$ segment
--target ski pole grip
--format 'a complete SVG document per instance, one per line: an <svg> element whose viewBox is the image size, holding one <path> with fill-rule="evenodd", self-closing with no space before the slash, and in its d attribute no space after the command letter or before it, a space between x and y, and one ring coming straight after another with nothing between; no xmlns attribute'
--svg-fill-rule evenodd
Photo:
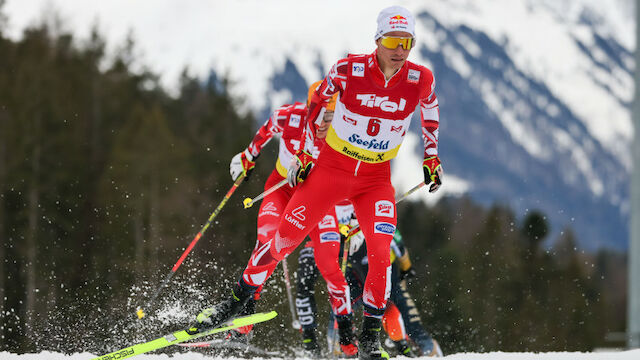
<svg viewBox="0 0 640 360"><path fill-rule="evenodd" d="M253 202L251 198L245 198L243 202L244 206L245 209L250 208L253 204Z"/></svg>

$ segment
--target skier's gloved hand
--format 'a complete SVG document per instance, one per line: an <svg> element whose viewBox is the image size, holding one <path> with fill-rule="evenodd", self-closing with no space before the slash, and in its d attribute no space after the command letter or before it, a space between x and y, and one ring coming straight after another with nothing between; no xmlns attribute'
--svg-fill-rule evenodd
<svg viewBox="0 0 640 360"><path fill-rule="evenodd" d="M438 156L430 156L432 157L425 158L423 162L423 167L425 184L432 184L429 188L429 192L436 192L442 183L441 179L442 179L443 172L440 160Z"/></svg>
<svg viewBox="0 0 640 360"><path fill-rule="evenodd" d="M303 182L306 178L311 170L313 166L313 158L311 154L305 150L298 150L294 156L290 165L288 169L287 176L288 183L291 187L295 187L298 184Z"/></svg>
<svg viewBox="0 0 640 360"><path fill-rule="evenodd" d="M402 271L399 273L400 280L410 279L415 278L417 274L416 273L415 269L412 267L411 267L406 270Z"/></svg>
<svg viewBox="0 0 640 360"><path fill-rule="evenodd" d="M255 166L255 161L257 158L257 156L254 158L252 154L247 149L242 152L235 155L232 159L230 165L230 172L233 182L243 173L246 182Z"/></svg>

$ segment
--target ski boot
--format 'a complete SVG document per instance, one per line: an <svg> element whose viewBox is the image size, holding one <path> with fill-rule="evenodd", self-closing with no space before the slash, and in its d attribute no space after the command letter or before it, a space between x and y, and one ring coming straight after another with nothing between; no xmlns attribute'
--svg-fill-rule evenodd
<svg viewBox="0 0 640 360"><path fill-rule="evenodd" d="M243 286L239 281L232 291L231 296L217 304L213 307L202 310L200 314L197 315L196 322L193 327L199 331L218 327L235 316L241 311L252 296L256 289L247 285Z"/></svg>
<svg viewBox="0 0 640 360"><path fill-rule="evenodd" d="M394 346L399 355L405 356L408 357L417 357L417 356L412 349L409 343L406 339L403 339L398 341L394 341Z"/></svg>
<svg viewBox="0 0 640 360"><path fill-rule="evenodd" d="M321 357L321 351L317 339L316 332L315 328L302 329L302 340L305 357L315 358L316 359Z"/></svg>
<svg viewBox="0 0 640 360"><path fill-rule="evenodd" d="M381 347L379 336L381 329L381 320L373 317L365 316L364 318L362 331L358 340L358 354L360 360L370 360L389 359L389 354Z"/></svg>
<svg viewBox="0 0 640 360"><path fill-rule="evenodd" d="M348 357L354 357L358 354L358 350L357 346L356 337L353 331L352 314L337 316L336 319L338 326L339 341L340 347L343 353Z"/></svg>
<svg viewBox="0 0 640 360"><path fill-rule="evenodd" d="M255 325L251 324L234 329L227 332L225 338L231 341L234 341L239 343L248 344L253 334L252 330ZM244 307L239 313L238 316L243 316L250 315L255 313L256 297L252 296L247 302Z"/></svg>

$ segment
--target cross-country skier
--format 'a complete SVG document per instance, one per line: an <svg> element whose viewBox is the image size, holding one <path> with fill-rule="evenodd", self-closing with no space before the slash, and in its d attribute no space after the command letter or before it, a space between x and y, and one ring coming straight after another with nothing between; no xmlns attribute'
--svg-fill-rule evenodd
<svg viewBox="0 0 640 360"><path fill-rule="evenodd" d="M289 164L300 145L299 141L304 127L307 113L307 104L297 102L291 105L285 105L277 109L257 132L250 144L244 151L234 156L230 164L230 173L234 181L242 174L247 178L255 166L255 162L264 146L276 134L281 134L278 158L275 167L265 184L265 191L286 178L287 170L284 164ZM327 211L310 233L311 242L315 248L316 256L321 259L318 266L319 270L326 282L333 311L338 315L338 320L341 325L340 338L341 347L346 354L357 355L357 349L352 328L352 318L349 289L338 263L340 247L340 238L337 219L334 211ZM257 242L242 276L243 283L257 289L252 300L247 303L243 312L252 313L254 304L264 283L274 271L273 260L270 253L270 245L285 207L296 188L285 186L264 197L258 213ZM325 105L320 124L317 128L313 152L315 157L324 145L324 139L333 116L335 97ZM309 94L313 94L322 81L310 85ZM246 333L251 327L239 330Z"/></svg>
<svg viewBox="0 0 640 360"><path fill-rule="evenodd" d="M337 62L316 91L314 98L310 101L303 147L297 151L288 169L287 178L292 186L302 183L287 204L273 240L267 243L272 264L264 264L267 274L274 269L278 262L294 250L334 204L346 198L353 203L368 246L369 270L364 289L364 318L358 346L359 358L366 359L389 357L380 345L379 336L381 321L391 289L387 274L391 271L389 252L396 224L395 192L390 181L390 159L396 156L415 109L419 106L425 148L423 166L425 181L433 192L441 186L442 170L437 150L439 119L438 103L435 93L435 80L430 70L406 60L415 43L415 18L406 8L393 6L382 10L378 17L375 38L377 49L372 54L350 56ZM214 310L198 316L199 327L216 326L237 315L258 287L249 283L242 277L234 288L232 296L217 304ZM334 116L326 138L326 142L316 162L311 154L316 128L315 122L325 102L338 92Z"/></svg>

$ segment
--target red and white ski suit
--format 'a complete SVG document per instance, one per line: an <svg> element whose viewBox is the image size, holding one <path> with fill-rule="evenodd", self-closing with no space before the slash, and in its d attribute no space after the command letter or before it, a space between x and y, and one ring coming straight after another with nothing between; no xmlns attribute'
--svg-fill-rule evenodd
<svg viewBox="0 0 640 360"><path fill-rule="evenodd" d="M352 202L365 238L368 251L369 269L364 288L363 298L366 316L382 317L391 288L389 276L391 269L389 258L390 246L396 226L395 192L390 181L390 159L395 156L409 126L413 112L418 106L421 115L425 157L437 155L439 115L438 104L434 90L435 82L431 71L425 67L407 61L399 71L386 81L374 54L350 56L337 62L326 77L311 101L307 121L308 132L313 134L315 129L314 119L319 111L319 104L338 92L339 96L336 104L334 116L326 138L326 143L308 177L298 188L288 203L276 234L272 254L278 260L294 250L312 228L335 203L346 198Z"/></svg>
<svg viewBox="0 0 640 360"><path fill-rule="evenodd" d="M351 314L351 305L349 288L339 265L338 260L340 248L340 237L337 220L334 209L330 209L316 220L309 235L313 245L318 268L326 282L333 311L338 315ZM279 107L258 131L248 148L254 157L258 155L265 144L276 134L281 134L278 159L275 167L265 184L265 191L286 178L287 169L294 153L300 148L300 140L306 120L307 110L306 104L296 103ZM261 287L273 272L278 262L272 256L270 250L275 233L283 211L296 189L288 186L284 186L263 198L258 215L257 242L247 265L242 275L244 282L254 287ZM312 152L316 157L324 143L324 140L315 139Z"/></svg>

